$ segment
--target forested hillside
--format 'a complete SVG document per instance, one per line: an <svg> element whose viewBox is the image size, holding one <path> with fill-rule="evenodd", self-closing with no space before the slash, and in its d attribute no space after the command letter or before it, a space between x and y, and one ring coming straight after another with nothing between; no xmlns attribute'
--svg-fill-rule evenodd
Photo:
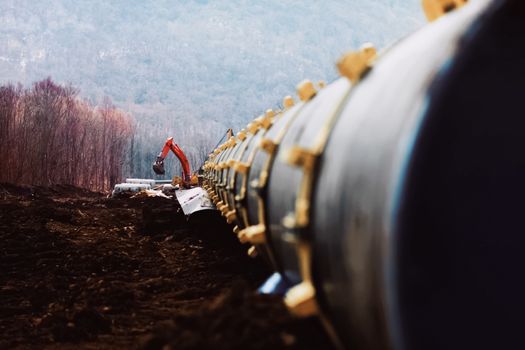
<svg viewBox="0 0 525 350"><path fill-rule="evenodd" d="M83 2L64 0L37 2L30 0L3 0L0 4L0 83L22 83L26 86L50 76L59 83L71 83L80 89L81 96L100 104L107 95L118 107L133 114L136 121L136 135L128 149L134 157L128 176L152 177L150 165L167 136L173 136L186 152L196 168L200 162L203 151L213 146L227 127L237 130L253 117L278 104L284 95L293 93L295 84L304 78L332 80L336 77L334 62L341 53L371 40L381 49L417 28L423 21L418 0L264 1L180 1L96 0Z"/></svg>

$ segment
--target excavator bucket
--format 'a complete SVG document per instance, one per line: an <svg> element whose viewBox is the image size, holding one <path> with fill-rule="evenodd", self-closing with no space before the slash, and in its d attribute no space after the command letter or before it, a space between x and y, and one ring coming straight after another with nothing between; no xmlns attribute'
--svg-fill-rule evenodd
<svg viewBox="0 0 525 350"><path fill-rule="evenodd" d="M154 163L153 164L153 169L155 173L159 175L163 175L165 174L164 161L162 160L158 160Z"/></svg>

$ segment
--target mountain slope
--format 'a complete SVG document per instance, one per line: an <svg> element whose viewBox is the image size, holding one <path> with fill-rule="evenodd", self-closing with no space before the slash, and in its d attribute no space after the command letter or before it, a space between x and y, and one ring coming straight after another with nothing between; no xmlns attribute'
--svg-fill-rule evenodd
<svg viewBox="0 0 525 350"><path fill-rule="evenodd" d="M160 147L158 139L173 134L184 146L191 148L196 136L187 131L189 126L209 139L211 144L228 127L240 128L248 121L268 108L277 105L285 94L293 94L296 83L305 78L331 80L337 77L333 64L340 54L370 40L380 48L387 46L420 26L424 21L418 0L403 0L287 1L269 0L257 2L245 0L227 1L180 1L94 0L90 1L52 0L40 3L29 0L3 0L0 5L0 83L19 82L26 84L50 76L57 82L70 82L81 90L83 96L98 101L107 95L121 108L132 112L136 117L139 130L144 130L143 140L156 140L155 149Z"/></svg>

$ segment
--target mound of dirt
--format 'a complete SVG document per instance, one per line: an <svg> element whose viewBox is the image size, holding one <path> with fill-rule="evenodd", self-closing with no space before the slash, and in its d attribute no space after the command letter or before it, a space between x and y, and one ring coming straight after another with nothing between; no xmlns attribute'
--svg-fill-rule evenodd
<svg viewBox="0 0 525 350"><path fill-rule="evenodd" d="M47 349L125 349L141 347L145 349L209 349L326 348L326 339L315 322L294 319L289 315L278 297L257 295L254 291L269 273L261 262L246 257L246 247L240 246L223 221L213 217L200 219L199 223L188 223L176 201L159 198L127 199L109 199L100 194L68 186L41 187L0 184L0 342L0 349L24 348Z"/></svg>
<svg viewBox="0 0 525 350"><path fill-rule="evenodd" d="M281 297L272 295L259 295L254 293L252 288L245 283L238 283L225 290L217 297L204 303L201 307L184 310L176 315L169 321L159 324L151 335L143 343L142 350L173 349L216 349L221 350L238 349L330 349L329 340L320 330L322 325L315 319L301 320L294 318L288 314Z"/></svg>

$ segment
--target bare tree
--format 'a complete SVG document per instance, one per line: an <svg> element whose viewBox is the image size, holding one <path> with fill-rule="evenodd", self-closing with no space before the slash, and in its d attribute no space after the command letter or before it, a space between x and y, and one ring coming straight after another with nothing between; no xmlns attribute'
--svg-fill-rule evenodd
<svg viewBox="0 0 525 350"><path fill-rule="evenodd" d="M11 85L0 86L0 163L2 167L0 181L33 184L69 184L97 190L107 190L120 179L127 155L127 148L134 130L132 118L115 107L107 98L102 107L97 108L78 98L78 91L72 87L58 85L49 78L34 84L31 88L25 90Z"/></svg>

